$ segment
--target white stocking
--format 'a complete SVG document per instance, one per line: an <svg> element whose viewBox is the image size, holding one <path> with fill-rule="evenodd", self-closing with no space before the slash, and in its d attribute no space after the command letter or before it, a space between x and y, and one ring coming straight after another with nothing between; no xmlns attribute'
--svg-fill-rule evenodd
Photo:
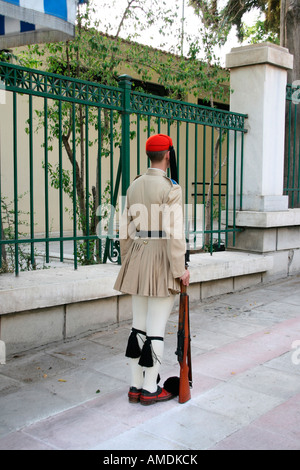
<svg viewBox="0 0 300 470"><path fill-rule="evenodd" d="M147 338L160 337L162 340L152 339L151 342L153 357L153 367L142 367L138 364L139 359L130 359L131 371L131 386L138 388L143 388L151 393L157 391L157 378L162 360L164 349L164 338L166 325L174 304L175 296L171 296L162 298L137 296L132 296L133 318L133 328L146 332ZM145 336L138 334L137 336L140 347L142 346Z"/></svg>

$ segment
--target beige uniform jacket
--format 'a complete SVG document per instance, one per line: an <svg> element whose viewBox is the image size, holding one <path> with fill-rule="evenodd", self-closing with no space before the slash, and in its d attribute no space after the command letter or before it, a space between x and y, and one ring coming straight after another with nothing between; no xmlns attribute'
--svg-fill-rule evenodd
<svg viewBox="0 0 300 470"><path fill-rule="evenodd" d="M186 244L184 234L182 200L182 191L180 186L169 179L163 171L157 169L149 168L145 174L135 179L127 191L126 206L120 225L120 242L122 265L114 287L118 291L134 295L165 297L169 295L180 291L180 283L179 278L185 273L185 260Z"/></svg>

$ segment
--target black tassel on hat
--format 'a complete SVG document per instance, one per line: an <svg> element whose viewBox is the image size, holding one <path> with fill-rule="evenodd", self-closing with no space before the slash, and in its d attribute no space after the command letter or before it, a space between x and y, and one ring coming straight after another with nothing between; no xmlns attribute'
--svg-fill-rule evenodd
<svg viewBox="0 0 300 470"><path fill-rule="evenodd" d="M175 151L173 146L172 146L169 148L170 152L170 165L171 179L178 183L178 174L177 169L176 156Z"/></svg>
<svg viewBox="0 0 300 470"><path fill-rule="evenodd" d="M131 358L139 358L141 355L141 349L138 342L137 335L138 334L140 334L146 336L146 333L140 330L138 330L134 328L133 327L131 333L129 337L126 351L125 356Z"/></svg>

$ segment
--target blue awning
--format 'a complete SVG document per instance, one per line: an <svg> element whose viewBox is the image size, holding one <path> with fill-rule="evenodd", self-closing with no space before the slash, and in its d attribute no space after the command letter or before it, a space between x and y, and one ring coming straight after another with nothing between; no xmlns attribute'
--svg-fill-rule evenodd
<svg viewBox="0 0 300 470"><path fill-rule="evenodd" d="M74 37L75 31L75 24L77 8L78 4L87 3L87 0L0 0L0 50L4 49L8 49L28 44L34 44L44 42L50 42L63 41Z"/></svg>

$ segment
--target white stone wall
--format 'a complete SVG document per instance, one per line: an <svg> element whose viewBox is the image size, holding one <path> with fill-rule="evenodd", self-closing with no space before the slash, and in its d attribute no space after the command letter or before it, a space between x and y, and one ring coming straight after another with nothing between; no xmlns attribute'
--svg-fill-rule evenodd
<svg viewBox="0 0 300 470"><path fill-rule="evenodd" d="M248 131L244 137L244 163L242 197L243 197L242 210L236 214L236 226L244 230L236 235L235 244L231 236L231 248L254 253L265 254L272 257L274 261L273 268L265 274L266 279L280 277L300 273L300 214L299 209L288 209L288 196L283 196L285 116L287 71L293 68L293 57L287 49L271 44L266 43L232 49L231 53L227 57L226 65L230 70L232 94L230 106L232 111L237 111L248 115L247 124ZM236 207L239 207L240 186L238 181ZM233 208L233 187L231 187L230 201ZM231 156L233 153L233 146L231 146Z"/></svg>

